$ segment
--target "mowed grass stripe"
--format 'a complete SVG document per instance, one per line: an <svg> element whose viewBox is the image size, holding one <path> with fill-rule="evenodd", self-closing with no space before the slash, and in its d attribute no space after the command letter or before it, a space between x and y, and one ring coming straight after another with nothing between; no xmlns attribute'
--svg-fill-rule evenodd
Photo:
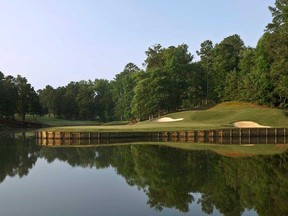
<svg viewBox="0 0 288 216"><path fill-rule="evenodd" d="M53 131L76 132L119 131L125 131L129 132L136 131L157 131L186 130L219 129L233 126L232 122L241 121L253 121L261 125L265 125L278 128L284 127L288 127L288 119L286 110L276 109L254 105L250 103L232 102L225 102L206 110L196 110L172 113L165 115L165 117L178 118L184 118L184 121L159 123L155 120L141 122L133 125L101 125L97 126L87 125L78 126L56 127L49 128L46 130Z"/></svg>

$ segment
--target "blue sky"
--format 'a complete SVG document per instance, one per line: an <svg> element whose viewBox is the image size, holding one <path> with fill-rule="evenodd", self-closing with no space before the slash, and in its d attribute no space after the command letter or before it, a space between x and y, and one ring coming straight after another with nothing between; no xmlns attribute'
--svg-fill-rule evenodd
<svg viewBox="0 0 288 216"><path fill-rule="evenodd" d="M209 39L216 43L233 34L239 34L247 46L255 47L266 26L272 19L268 7L274 5L275 0L128 0L0 0L0 70L6 75L24 75L36 90L44 87L49 84L55 87L67 85L70 81L91 80L102 78L112 80L116 74L120 73L128 62L132 62L141 67L145 57L145 51L151 46L158 43L165 47L184 43L189 46L189 50L194 56L194 60L199 60L195 53L203 41Z"/></svg>

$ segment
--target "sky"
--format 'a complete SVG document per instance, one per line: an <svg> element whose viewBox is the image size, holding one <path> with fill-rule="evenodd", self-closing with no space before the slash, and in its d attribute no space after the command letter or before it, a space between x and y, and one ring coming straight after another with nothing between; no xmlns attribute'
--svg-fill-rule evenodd
<svg viewBox="0 0 288 216"><path fill-rule="evenodd" d="M274 6L275 0L129 0L0 0L0 70L6 75L18 76L18 74L27 78L35 90L42 89L48 84L55 88L66 85L71 81L102 79L113 80L124 68L130 61L141 68L146 57L145 52L150 47L156 44L160 44L164 47L175 46L185 43L189 46L189 51L194 57L194 61L200 60L195 51L200 49L200 44L207 39L211 40L214 44L221 42L224 38L234 34L239 34L246 46L256 47L258 39L263 35L265 27L272 19L268 6Z"/></svg>

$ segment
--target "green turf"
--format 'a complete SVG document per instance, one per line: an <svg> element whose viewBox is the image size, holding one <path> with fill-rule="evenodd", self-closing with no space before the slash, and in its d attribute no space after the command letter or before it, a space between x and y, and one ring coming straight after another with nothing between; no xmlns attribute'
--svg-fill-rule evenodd
<svg viewBox="0 0 288 216"><path fill-rule="evenodd" d="M59 127L49 128L49 130L56 131L68 131L72 132L77 131L81 132L108 131L161 131L207 129L215 129L233 127L233 122L240 121L253 121L259 124L274 127L288 127L288 122L287 111L279 109L275 109L263 107L248 103L234 102L226 102L217 105L207 110L187 111L173 113L166 115L166 117L177 118L184 118L183 121L176 122L158 123L156 119L142 122L132 125L112 125L88 126L87 124L84 126L79 126Z"/></svg>
<svg viewBox="0 0 288 216"><path fill-rule="evenodd" d="M103 123L102 126L106 126L121 125L126 125L130 123L130 121L111 121L113 122Z"/></svg>
<svg viewBox="0 0 288 216"><path fill-rule="evenodd" d="M97 121L84 121L66 120L54 118L52 115L51 117L45 116L33 116L27 115L26 117L26 121L30 121L47 125L56 126L67 126L92 125L99 125L103 124ZM17 117L16 118L17 120Z"/></svg>
<svg viewBox="0 0 288 216"><path fill-rule="evenodd" d="M110 126L117 125L126 125L130 123L129 121L114 121L106 123L104 123L97 121L85 121L67 120L60 119L54 118L52 115L51 117L45 116L33 116L27 115L26 117L26 121L30 121L43 124L45 125L54 126L89 126L87 125L92 126L101 125L105 126L112 125Z"/></svg>

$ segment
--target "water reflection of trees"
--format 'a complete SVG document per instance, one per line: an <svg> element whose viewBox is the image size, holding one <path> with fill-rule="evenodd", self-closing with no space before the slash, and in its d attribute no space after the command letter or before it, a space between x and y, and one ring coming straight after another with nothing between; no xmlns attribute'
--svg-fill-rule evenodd
<svg viewBox="0 0 288 216"><path fill-rule="evenodd" d="M35 164L40 153L40 147L35 145L34 139L21 137L17 139L15 139L14 135L2 135L0 138L0 183L4 181L7 176L11 176L12 177L17 176L22 177L28 175L29 171Z"/></svg>
<svg viewBox="0 0 288 216"><path fill-rule="evenodd" d="M202 211L210 215L216 207L223 215L241 215L245 209L255 209L259 215L288 215L288 209L287 205L288 197L288 154L277 155L273 156L263 156L232 158L222 156L204 151L188 151L176 149L172 149L161 146L135 146L104 147L95 149L87 148L71 148L67 149L61 148L42 148L42 155L49 161L59 159L68 163L73 166L78 166L104 168L111 166L115 168L116 172L124 177L129 185L137 187L145 192L148 198L147 203L152 207L160 211L163 207L175 208L183 212L189 212L189 204L197 201L202 207ZM195 200L192 193L200 192L202 196L200 200Z"/></svg>
<svg viewBox="0 0 288 216"><path fill-rule="evenodd" d="M118 174L124 177L130 186L136 186L140 190L144 191L148 199L147 203L156 210L161 210L166 207L175 208L182 212L188 212L190 203L197 202L202 206L202 211L208 214L212 214L214 209L218 209L223 215L241 215L245 209L255 209L259 215L288 215L288 154L269 156L244 157L236 158L226 157L205 151L188 151L160 146L140 145L88 148L51 148L47 147L41 148L29 142L23 145L23 141L5 142L1 138L0 153L0 183L4 180L6 176L27 175L29 170L33 167L38 157L43 157L49 162L60 160L74 166L102 169L112 166ZM201 199L197 200L192 193L202 193Z"/></svg>

